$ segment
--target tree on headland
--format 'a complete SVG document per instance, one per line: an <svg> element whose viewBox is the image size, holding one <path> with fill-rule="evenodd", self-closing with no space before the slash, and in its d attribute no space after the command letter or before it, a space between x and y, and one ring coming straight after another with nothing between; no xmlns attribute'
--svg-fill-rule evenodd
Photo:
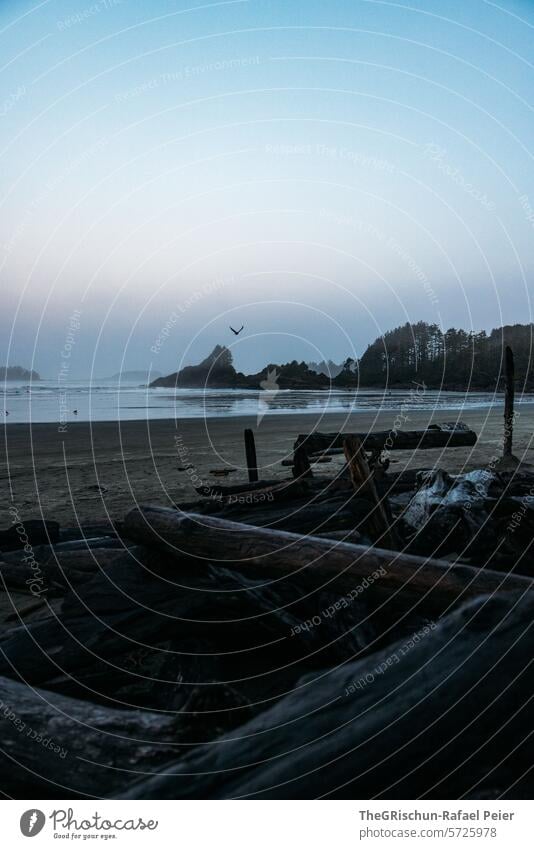
<svg viewBox="0 0 534 849"><path fill-rule="evenodd" d="M0 366L0 381L37 381L41 379L39 374L35 371L26 369L20 366Z"/></svg>
<svg viewBox="0 0 534 849"><path fill-rule="evenodd" d="M414 324L407 323L385 333L368 346L360 361L358 382L359 386L405 386L414 381L425 383L428 387L456 389L496 389L501 375L504 349L508 344L514 351L518 384L530 387L534 386L534 370L532 361L533 325L513 325L492 330L490 334L451 328L443 332L438 325L420 321Z"/></svg>
<svg viewBox="0 0 534 849"><path fill-rule="evenodd" d="M386 332L369 345L360 359L346 358L336 377L311 369L309 364L295 360L284 364L270 363L257 373L247 375L235 370L230 349L217 344L209 356L194 366L188 366L173 374L153 382L151 386L206 386L232 388L258 388L270 372L276 371L279 388L302 389L385 387L410 387L414 382L424 384L429 388L464 391L468 389L493 391L500 388L505 348L508 344L514 351L516 382L518 387L534 389L533 346L533 325L509 325L485 333L453 328L443 331L437 324L420 321L413 324L408 323Z"/></svg>

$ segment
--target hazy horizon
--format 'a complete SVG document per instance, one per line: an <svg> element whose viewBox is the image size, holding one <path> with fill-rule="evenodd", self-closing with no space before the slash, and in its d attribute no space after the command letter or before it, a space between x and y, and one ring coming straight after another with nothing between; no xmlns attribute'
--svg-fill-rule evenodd
<svg viewBox="0 0 534 849"><path fill-rule="evenodd" d="M291 4L261 0L179 4L157 0L150 5L116 0L29 3L20 1L0 8L0 36L3 49L1 116L3 225L0 240L3 309L0 320L0 364L22 365L52 379L65 364L61 354L70 335L69 378L105 377L122 370L154 370L166 374L204 358L218 342L231 348L237 370L254 372L269 362L335 360L358 355L377 337L401 323L420 320L477 330L532 321L529 287L534 229L534 175L530 145L534 129L532 42L534 6L529 2L409 4L375 1ZM233 337L228 325L246 326L241 336Z"/></svg>

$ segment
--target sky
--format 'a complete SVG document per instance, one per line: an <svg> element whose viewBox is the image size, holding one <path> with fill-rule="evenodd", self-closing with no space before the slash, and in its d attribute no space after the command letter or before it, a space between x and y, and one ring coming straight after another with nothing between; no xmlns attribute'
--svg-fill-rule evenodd
<svg viewBox="0 0 534 849"><path fill-rule="evenodd" d="M216 343L230 345L238 369L253 372L269 362L360 356L368 343L396 325L419 320L476 330L532 320L531 290L534 236L534 0L507 2L386 2L382 0L231 0L227 2L108 0L46 0L32 3L0 0L0 283L0 362L32 367L50 379L60 372L65 344L69 344L71 377L105 376L127 368L168 373L205 357ZM238 338L228 328L245 324Z"/></svg>

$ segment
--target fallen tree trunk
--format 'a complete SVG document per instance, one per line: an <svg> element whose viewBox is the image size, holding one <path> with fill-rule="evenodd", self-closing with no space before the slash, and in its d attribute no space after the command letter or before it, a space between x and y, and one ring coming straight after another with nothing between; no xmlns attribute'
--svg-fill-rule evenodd
<svg viewBox="0 0 534 849"><path fill-rule="evenodd" d="M289 696L219 741L219 745L203 746L188 752L162 775L138 782L123 798L144 799L210 798L309 799L328 796L347 799L490 798L531 798L531 729L532 669L527 660L534 650L534 598L506 594L472 601L441 620L367 658L330 670L321 670L301 680Z"/></svg>
<svg viewBox="0 0 534 849"><path fill-rule="evenodd" d="M17 785L23 786L29 797L45 798L77 795L95 797L113 797L136 773L153 772L180 754L180 717L145 711L108 709L100 705L63 696L51 691L35 689L7 678L0 678L0 731L2 754L0 761L0 777L3 788L8 782L12 793Z"/></svg>
<svg viewBox="0 0 534 849"><path fill-rule="evenodd" d="M0 674L76 698L87 698L115 707L135 707L146 710L184 709L191 739L205 741L244 721L255 704L261 705L284 694L305 671L318 665L331 666L354 656L391 627L396 633L398 624L380 613L375 622L365 600L356 592L341 610L338 592L307 593L290 581L267 583L209 564L199 573L196 560L177 562L157 549L147 553L142 562L119 561L106 571L99 571L88 580L86 574L78 573L60 608L34 622L21 624L0 634ZM336 616L324 612L337 603Z"/></svg>
<svg viewBox="0 0 534 849"><path fill-rule="evenodd" d="M0 530L0 547L3 551L22 549L27 545L35 546L42 544L52 544L59 541L60 529L59 523L54 521L32 520L20 520L6 530Z"/></svg>
<svg viewBox="0 0 534 849"><path fill-rule="evenodd" d="M476 433L464 427L458 427L454 429L446 429L435 425L424 430L406 431L400 430L396 431L392 430L372 433L323 433L317 432L299 435L295 443L295 451L299 448L305 448L308 455L319 452L324 453L337 449L342 449L337 453L342 453L344 441L349 436L359 438L365 450L400 450L429 449L455 447L466 447L475 445L477 440Z"/></svg>
<svg viewBox="0 0 534 849"><path fill-rule="evenodd" d="M351 530L368 519L373 510L372 503L362 498L351 497L344 499L339 498L334 501L310 503L301 500L290 503L283 510L276 504L268 510L268 505L259 505L250 510L247 505L230 505L219 514L220 518L258 527L265 527L300 534L315 534L326 528Z"/></svg>
<svg viewBox="0 0 534 849"><path fill-rule="evenodd" d="M390 551L343 543L332 544L326 539L245 525L210 516L181 514L171 509L146 506L133 509L125 518L125 527L130 538L146 543L162 546L170 553L180 557L184 554L231 564L231 569L247 574L259 572L262 576L296 578L317 588L324 583L341 590L352 589L376 570L385 570L385 574L369 589L408 608L416 601L431 609L441 612L460 600L485 593L492 593L499 589L526 591L533 587L532 580L523 576L506 574Z"/></svg>

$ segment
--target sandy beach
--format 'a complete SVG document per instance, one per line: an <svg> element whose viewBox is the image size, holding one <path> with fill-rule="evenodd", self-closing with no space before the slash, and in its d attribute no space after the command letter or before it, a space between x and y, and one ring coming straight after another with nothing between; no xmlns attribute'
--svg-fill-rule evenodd
<svg viewBox="0 0 534 849"><path fill-rule="evenodd" d="M2 430L1 476L4 483L0 522L4 527L12 523L8 508L11 502L25 519L43 517L60 521L63 526L103 519L107 516L118 519L137 502L165 505L196 499L195 485L214 482L235 483L246 477L243 437L244 427L254 428L261 478L286 478L291 471L280 464L282 460L291 456L293 443L298 434L313 431L357 431L424 428L429 422L429 412L409 411L404 421L388 411L383 413L331 414L321 416L298 414L265 416L258 427L255 418L246 417L176 420L81 423L71 423L61 431L53 424L5 425ZM452 472L486 467L500 452L503 421L502 408L467 410L460 414L441 410L430 420L436 423L460 419L478 434L478 444L471 448L393 453L391 469L441 467ZM517 416L514 435L514 453L530 463L534 460L532 441L534 408L526 404ZM320 467L320 474L332 474L342 460L334 459L332 463ZM236 470L224 477L215 477L210 471L223 468Z"/></svg>

